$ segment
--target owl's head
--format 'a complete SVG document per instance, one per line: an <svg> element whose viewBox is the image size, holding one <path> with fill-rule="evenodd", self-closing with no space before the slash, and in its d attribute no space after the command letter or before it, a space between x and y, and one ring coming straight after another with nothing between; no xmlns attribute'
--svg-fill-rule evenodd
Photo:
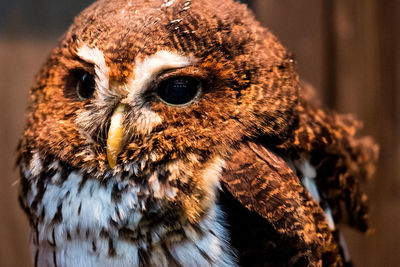
<svg viewBox="0 0 400 267"><path fill-rule="evenodd" d="M164 198L176 199L177 194L184 198L179 204L190 209L193 217L199 216L201 208L192 205L208 198L210 186L216 187L218 183L214 176L222 166L223 160L238 143L247 138L281 138L294 121L293 111L297 100L298 79L291 56L268 30L260 26L244 5L232 1L196 0L154 0L144 1L112 0L100 0L81 13L53 51L37 78L31 93L31 101L27 126L21 142L21 161L29 166L36 155L47 169L55 160L71 171L78 171L106 183L108 179L127 179L144 186L148 185L154 196L156 191L153 187L157 185ZM163 184L169 184L168 189L163 190Z"/></svg>

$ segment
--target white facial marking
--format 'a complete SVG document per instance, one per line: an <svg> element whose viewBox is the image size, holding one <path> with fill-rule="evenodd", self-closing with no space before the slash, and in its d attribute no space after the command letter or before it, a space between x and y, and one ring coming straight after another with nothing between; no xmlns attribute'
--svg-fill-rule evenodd
<svg viewBox="0 0 400 267"><path fill-rule="evenodd" d="M144 101L141 95L147 89L157 76L159 74L163 71L170 69L175 69L188 66L193 62L193 58L183 56L179 54L163 50L162 50L146 58L142 61L136 61L135 63L134 78L129 81L124 87L126 91L127 96L121 103L132 104L136 107L140 107L136 110L135 127L135 131L144 134L149 134L154 127L162 123L162 118L156 113L152 111L148 105Z"/></svg>
<svg viewBox="0 0 400 267"><path fill-rule="evenodd" d="M109 68L106 64L105 59L103 52L96 47L92 48L86 45L85 45L78 49L77 54L81 59L85 61L94 65L95 66L96 78L96 83L100 91L105 92L109 87Z"/></svg>
<svg viewBox="0 0 400 267"><path fill-rule="evenodd" d="M133 126L135 127L135 132L143 134L150 134L153 129L153 128L162 123L162 119L158 114L151 110L148 106L144 106L136 111L137 113L136 120Z"/></svg>
<svg viewBox="0 0 400 267"><path fill-rule="evenodd" d="M143 61L138 61L134 63L136 67L134 71L134 77L127 86L130 96L127 97L131 99L135 96L147 89L150 84L159 73L165 70L171 69L175 69L185 67L190 65L193 61L193 57L186 57L179 54L163 50L148 57Z"/></svg>

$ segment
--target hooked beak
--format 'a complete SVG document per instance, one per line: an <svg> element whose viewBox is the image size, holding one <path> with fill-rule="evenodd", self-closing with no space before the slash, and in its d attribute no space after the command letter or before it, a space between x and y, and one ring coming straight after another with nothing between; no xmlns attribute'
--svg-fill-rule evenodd
<svg viewBox="0 0 400 267"><path fill-rule="evenodd" d="M114 168L117 162L118 156L122 149L122 141L125 129L122 124L123 119L123 115L125 111L126 105L122 104L119 104L116 109L115 109L111 118L111 122L110 127L108 131L107 144L107 159L109 164L111 168Z"/></svg>

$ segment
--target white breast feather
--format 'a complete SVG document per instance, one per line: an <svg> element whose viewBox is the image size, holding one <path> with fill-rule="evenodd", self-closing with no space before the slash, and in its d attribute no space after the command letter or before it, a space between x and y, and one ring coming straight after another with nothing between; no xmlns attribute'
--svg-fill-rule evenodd
<svg viewBox="0 0 400 267"><path fill-rule="evenodd" d="M46 214L37 227L37 234L34 230L32 234L33 248L33 260L37 251L38 266L54 266L54 258L57 263L57 267L83 266L87 267L108 266L139 266L138 249L136 245L118 239L118 231L114 231L113 243L116 253L116 257L109 257L109 240L100 237L101 228L113 233L113 229L110 223L110 218L118 225L135 229L143 215L141 212L142 208L138 200L139 187L128 181L122 181L118 178L112 179L105 186L94 180L87 180L79 190L79 186L82 180L82 174L73 171L63 183L57 183L60 178L60 174L56 173L47 186L41 202L38 206L38 214ZM236 266L228 240L228 235L223 225L223 215L219 208L216 204L199 224L205 234L200 237L187 230L188 241L171 247L171 254L184 266L208 266L209 264L203 253L213 260L216 266ZM29 207L38 193L37 186L37 178L32 177L26 177L31 180L32 187L28 194L26 203ZM165 267L167 262L164 255L156 250L150 255L151 261ZM114 202L111 196L114 185L121 188L128 187L123 194L120 202ZM52 221L61 205L62 219L62 224L53 224ZM160 227L153 237L162 236L163 227ZM204 172L210 175L220 175L213 170ZM38 155L30 166L34 170ZM218 168L212 167L219 170L223 161L218 159ZM160 188L154 183L154 189ZM93 251L93 242L97 248ZM167 189L165 194L171 194ZM59 166L54 162L53 167ZM70 241L66 238L70 234ZM79 228L79 233L75 230Z"/></svg>

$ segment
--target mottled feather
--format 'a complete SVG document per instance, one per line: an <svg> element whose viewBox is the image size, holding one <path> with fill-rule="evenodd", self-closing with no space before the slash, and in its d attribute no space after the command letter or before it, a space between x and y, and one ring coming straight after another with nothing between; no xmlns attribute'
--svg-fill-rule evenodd
<svg viewBox="0 0 400 267"><path fill-rule="evenodd" d="M260 25L245 6L234 1L192 0L98 0L79 15L51 53L37 76L31 91L26 125L18 149L18 162L21 178L20 202L29 220L32 231L33 263L37 266L187 266L191 264L199 266L316 266L345 264L338 237L339 228L331 225L331 209L336 224L348 217L348 223L362 230L367 230L367 203L360 184L372 174L377 147L369 138L356 138L357 124L352 118L324 110L313 103L299 81L294 58L270 31ZM167 80L196 81L193 98L179 106L166 102L157 89ZM305 178L311 185L310 193L302 182ZM83 79L89 89L81 94ZM308 175L301 164L312 170ZM115 153L107 158L107 150Z"/></svg>

